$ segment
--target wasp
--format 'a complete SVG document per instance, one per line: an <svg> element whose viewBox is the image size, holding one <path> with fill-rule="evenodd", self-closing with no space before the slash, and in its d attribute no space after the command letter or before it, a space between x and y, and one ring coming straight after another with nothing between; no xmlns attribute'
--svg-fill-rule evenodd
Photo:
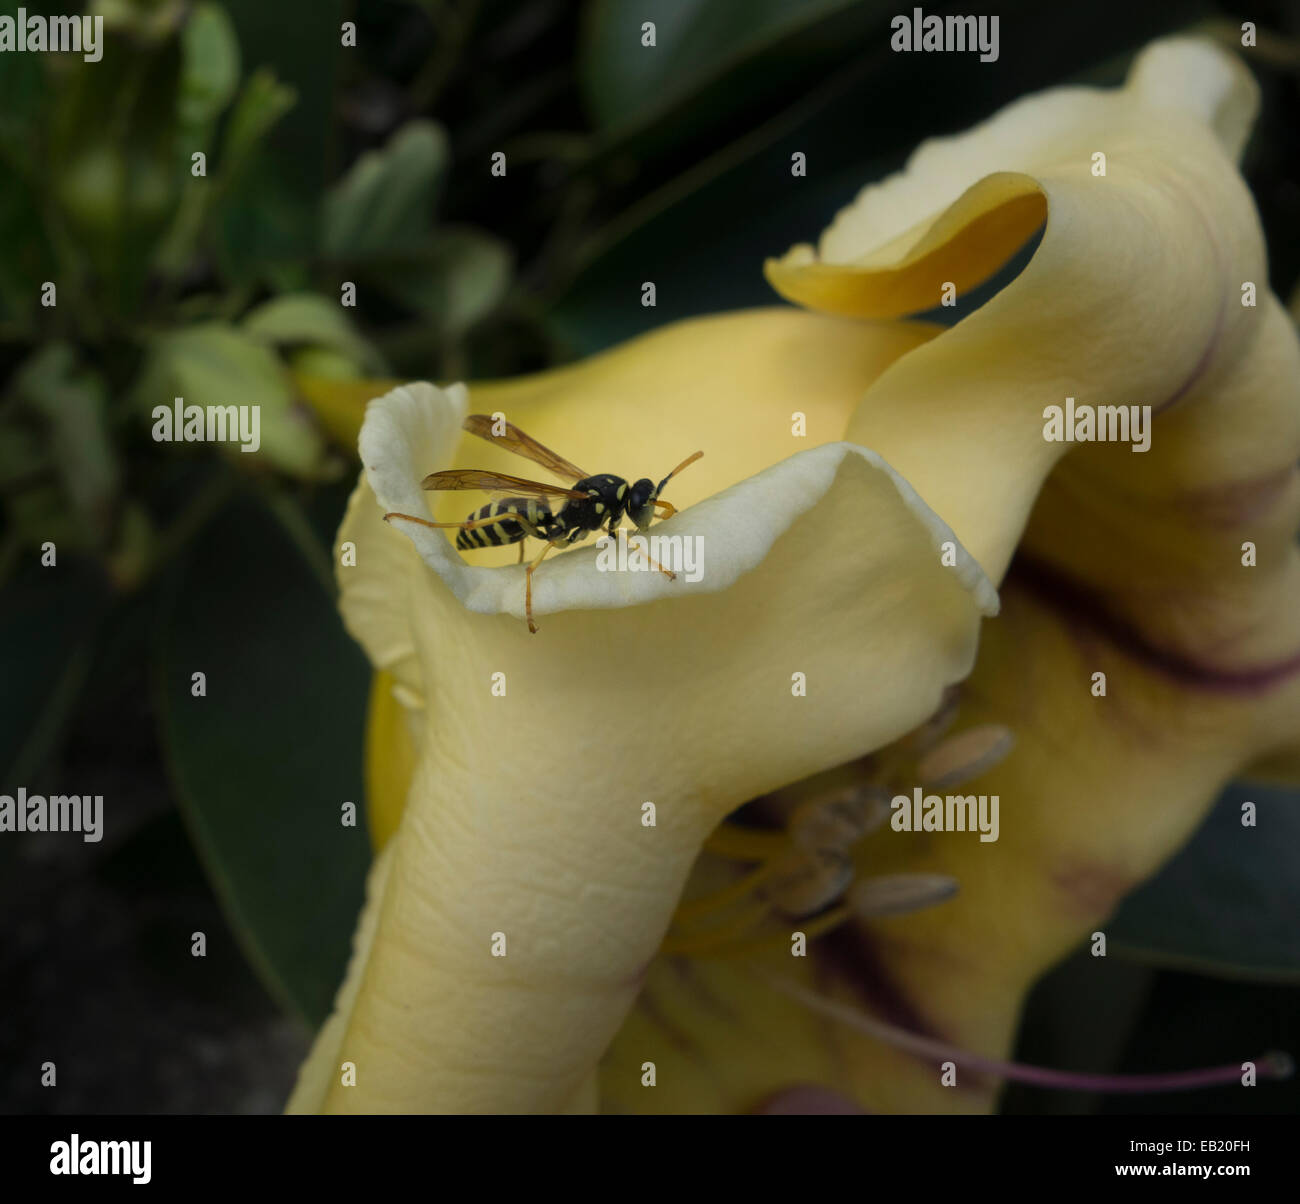
<svg viewBox="0 0 1300 1204"><path fill-rule="evenodd" d="M466 431L497 444L572 482L568 488L486 470L469 469L434 472L421 481L425 490L480 490L494 494L496 500L478 509L461 522L443 523L395 512L384 514L385 521L398 518L430 527L458 529L456 547L463 550L520 543L519 564L524 560L524 542L528 536L544 541L545 547L526 568L525 611L529 631L538 632L532 611L532 575L553 548L571 546L602 528L612 537L625 514L639 530L645 530L656 516L669 518L677 511L659 496L671 479L704 454L700 450L685 459L657 484L645 477L632 483L614 474L590 475L506 421L503 433L496 434L490 415L469 415L462 425ZM652 561L652 566L674 580L675 574Z"/></svg>

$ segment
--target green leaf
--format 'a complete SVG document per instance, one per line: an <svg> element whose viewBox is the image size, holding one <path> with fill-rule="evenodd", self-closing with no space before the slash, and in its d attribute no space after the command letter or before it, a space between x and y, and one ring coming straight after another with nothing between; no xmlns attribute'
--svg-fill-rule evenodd
<svg viewBox="0 0 1300 1204"><path fill-rule="evenodd" d="M273 298L249 312L241 324L243 333L275 346L306 346L333 350L351 358L357 366L376 372L382 371L382 364L375 349L357 332L341 310L338 303L314 293L292 293Z"/></svg>
<svg viewBox="0 0 1300 1204"><path fill-rule="evenodd" d="M382 150L365 152L330 190L324 204L322 248L327 256L337 259L363 259L382 252L409 251L420 243L432 228L435 200L448 155L445 135L436 123L417 119L399 129Z"/></svg>
<svg viewBox="0 0 1300 1204"><path fill-rule="evenodd" d="M315 207L335 170L331 168L332 142L336 128L338 82L343 68L356 63L356 52L341 47L341 21L353 4L332 0L221 0L234 22L245 59L271 71L292 90L297 99L292 111L276 128L267 145L276 173L299 203ZM314 225L309 228L314 243Z"/></svg>
<svg viewBox="0 0 1300 1204"><path fill-rule="evenodd" d="M63 342L48 342L18 369L11 384L12 394L46 422L49 453L75 521L84 526L91 543L103 543L110 533L119 485L120 470L108 428L106 391L101 378L78 367L73 347Z"/></svg>
<svg viewBox="0 0 1300 1204"><path fill-rule="evenodd" d="M180 396L188 406L249 406L257 409L261 445L252 453L243 452L239 443L229 441L221 445L242 468L265 460L281 471L297 477L317 478L331 473L324 438L306 410L297 406L290 376L277 355L262 342L222 322L205 323L160 336L151 343L149 363L135 389L136 401L150 417L157 406L172 407L173 399Z"/></svg>
<svg viewBox="0 0 1300 1204"><path fill-rule="evenodd" d="M1106 928L1111 951L1146 962L1234 978L1300 981L1300 837L1300 802L1294 792L1271 788L1235 786L1227 791L1195 837L1157 876L1129 896ZM1242 826L1242 804L1249 800L1257 806L1256 826Z"/></svg>
<svg viewBox="0 0 1300 1204"><path fill-rule="evenodd" d="M715 312L782 303L763 277L763 260L815 235L867 180L885 174L885 165L875 160L837 168L819 159L812 179L791 178L785 140L771 154L729 167L712 182L667 201L664 209L603 247L553 304L547 322L555 338L577 355L591 355L669 322ZM641 305L641 286L648 279L656 282L656 307ZM707 245L702 251L697 243L699 230L711 231ZM762 208L751 212L748 197L764 196Z"/></svg>
<svg viewBox="0 0 1300 1204"><path fill-rule="evenodd" d="M308 261L315 243L315 205L305 205L270 166L267 154L257 154L253 166L240 173L236 189L218 204L219 235L214 250L224 275L236 286L253 290L263 285L274 291L293 291L310 285Z"/></svg>
<svg viewBox="0 0 1300 1204"><path fill-rule="evenodd" d="M0 145L0 170L5 173L5 187L0 190L0 246L5 247L0 259L0 312L9 317L29 321L39 307L40 285L54 275L54 256L41 219L38 200L29 183L17 169L18 151Z"/></svg>
<svg viewBox="0 0 1300 1204"><path fill-rule="evenodd" d="M48 93L46 70L50 58L42 54L7 54L0 75L0 147L9 155L22 155L32 146L33 136L38 129L43 102ZM0 5L0 14L16 19L18 4L15 0L5 0Z"/></svg>
<svg viewBox="0 0 1300 1204"><path fill-rule="evenodd" d="M513 261L507 245L492 236L468 227L443 227L409 258L385 264L375 276L375 284L397 301L429 321L442 338L456 338L496 306L509 286Z"/></svg>
<svg viewBox="0 0 1300 1204"><path fill-rule="evenodd" d="M316 201L303 198L297 183L284 179L282 163L270 154L266 142L273 129L297 103L297 90L278 81L273 69L261 66L248 78L225 121L216 184L214 255L223 275L238 286L298 287L307 280L305 262L316 244Z"/></svg>
<svg viewBox="0 0 1300 1204"><path fill-rule="evenodd" d="M246 163L272 128L296 104L295 90L278 82L273 71L261 67L252 73L240 93L226 124L222 146L221 168L224 183L234 176Z"/></svg>
<svg viewBox="0 0 1300 1204"><path fill-rule="evenodd" d="M579 58L580 75L588 107L600 126L607 129L645 121L756 59L768 59L763 73L767 90L798 74L801 64L791 51L790 38L848 7L861 7L859 0L676 0L670 5L648 6L635 0L592 0L587 9ZM643 24L651 20L655 26L655 46L643 46ZM728 107L744 106L748 92L731 89ZM883 14L885 7L877 3L868 6Z"/></svg>
<svg viewBox="0 0 1300 1204"><path fill-rule="evenodd" d="M26 785L35 790L29 777L42 768L73 710L91 663L96 637L110 598L103 574L63 551L53 567L41 567L36 553L29 554L25 570L0 593L0 647L4 647L4 673L0 675L0 781L7 787Z"/></svg>
<svg viewBox="0 0 1300 1204"><path fill-rule="evenodd" d="M195 154L210 155L217 120L237 93L240 73L240 54L234 27L224 9L214 3L200 3L188 18L181 32L181 68L178 101L178 136L176 142L176 170L182 181L180 198L166 232L155 251L153 266L160 274L181 279L191 270L197 246L205 231L211 203L220 195L220 181L215 177L193 175Z"/></svg>
<svg viewBox="0 0 1300 1204"><path fill-rule="evenodd" d="M810 23L724 71L700 91L679 91L671 81L633 112L613 114L597 159L611 170L626 159L627 186L603 183L602 204L607 210L624 209L577 248L549 298L551 335L573 354L590 354L670 321L720 310L780 303L762 276L763 259L818 236L863 187L903 167L906 158L923 139L965 129L1028 92L1069 82L1200 13L1200 0L1171 0L1157 11L1101 0L1107 20L1096 9L1067 11L1017 0L1002 7L1001 59L983 64L975 54L904 54L891 51L889 22L899 9L870 0L838 9L809 4ZM617 32L622 54L658 55L659 71L679 52L675 40L666 57L662 7L635 15L635 39ZM591 11L630 21L625 0L603 0ZM640 22L659 19L659 46L640 47ZM673 5L667 27L670 36L700 4ZM640 305L640 285L649 278L658 286L656 308ZM738 6L724 1L707 21L735 18ZM792 176L791 154L806 155L807 176ZM814 69L793 80L783 72L800 60ZM735 44L753 50L761 45L738 31ZM591 63L592 70L617 71L616 63ZM694 138L703 143L686 156L682 146ZM726 124L706 129L716 112ZM678 174L666 177L659 156ZM588 36L614 37L596 27ZM712 34L704 44L722 45ZM681 47L689 57L703 52Z"/></svg>
<svg viewBox="0 0 1300 1204"><path fill-rule="evenodd" d="M216 3L201 3L195 8L182 33L182 63L179 102L179 115L182 126L189 130L202 130L224 110L236 93L240 75L239 47L233 24L225 10Z"/></svg>
<svg viewBox="0 0 1300 1204"><path fill-rule="evenodd" d="M98 307L125 316L134 313L144 297L155 245L171 223L180 192L181 178L176 169L178 121L177 116L181 56L178 38L167 36L149 45L106 34L103 60L89 63L73 55L57 85L52 90L48 138L42 148L42 170L46 175L52 222L66 227L72 241L94 267Z"/></svg>
<svg viewBox="0 0 1300 1204"><path fill-rule="evenodd" d="M166 609L156 663L156 699L166 757L186 822L232 927L272 995L316 1025L326 1016L344 968L370 856L365 824L346 828L341 822L343 803L362 804L362 742L370 668L345 631L332 601L281 526L262 507L244 501L229 508L198 540ZM206 697L193 697L192 674L206 674Z"/></svg>

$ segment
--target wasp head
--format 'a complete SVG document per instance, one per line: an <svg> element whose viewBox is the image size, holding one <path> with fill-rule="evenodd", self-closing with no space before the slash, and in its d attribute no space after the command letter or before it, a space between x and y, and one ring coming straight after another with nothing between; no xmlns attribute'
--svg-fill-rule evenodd
<svg viewBox="0 0 1300 1204"><path fill-rule="evenodd" d="M630 486L625 503L626 512L638 530L645 530L651 523L655 515L654 503L657 497L658 491L651 480L642 477Z"/></svg>

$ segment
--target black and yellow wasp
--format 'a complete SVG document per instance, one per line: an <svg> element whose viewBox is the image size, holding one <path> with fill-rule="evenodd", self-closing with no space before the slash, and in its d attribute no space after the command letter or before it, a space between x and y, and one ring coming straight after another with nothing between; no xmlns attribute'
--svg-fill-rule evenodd
<svg viewBox="0 0 1300 1204"><path fill-rule="evenodd" d="M425 490L483 490L497 497L461 522L443 523L394 512L383 515L386 521L398 518L430 527L460 529L455 545L463 550L519 543L522 564L525 538L532 536L546 545L526 569L525 610L529 631L537 633L532 611L532 574L552 548L568 546L603 528L612 536L625 514L639 530L646 530L660 509L665 519L675 513L674 507L659 498L668 481L704 454L699 450L683 461L656 485L646 477L632 483L612 474L589 475L506 421L494 423L492 416L478 414L467 417L462 425L468 432L500 445L574 483L568 488L486 470L449 470L432 473L421 482ZM655 568L672 578L676 575L651 561Z"/></svg>

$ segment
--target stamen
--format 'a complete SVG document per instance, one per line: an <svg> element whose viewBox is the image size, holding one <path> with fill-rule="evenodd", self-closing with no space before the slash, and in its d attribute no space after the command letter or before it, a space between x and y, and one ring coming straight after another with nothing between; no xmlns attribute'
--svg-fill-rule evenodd
<svg viewBox="0 0 1300 1204"><path fill-rule="evenodd" d="M765 904L756 903L725 927L704 934L685 936L667 935L660 947L660 953L672 956L700 956L727 951L736 945L739 940L769 917L769 909Z"/></svg>
<svg viewBox="0 0 1300 1204"><path fill-rule="evenodd" d="M870 878L852 885L847 894L846 903L859 916L867 918L905 914L933 906L953 898L958 892L960 883L954 878L940 874L902 873Z"/></svg>
<svg viewBox="0 0 1300 1204"><path fill-rule="evenodd" d="M950 687L945 690L937 709L922 725L903 736L897 743L896 748L906 754L915 755L932 747L946 734L956 720L958 714L960 698L960 687Z"/></svg>
<svg viewBox="0 0 1300 1204"><path fill-rule="evenodd" d="M763 888L763 894L779 912L790 918L802 918L816 913L841 896L853 880L856 870L852 858L843 850L827 848L813 851L791 850L772 866L773 880Z"/></svg>
<svg viewBox="0 0 1300 1204"><path fill-rule="evenodd" d="M828 797L811 799L799 805L793 813L789 822L790 836L797 847L809 852L830 848L846 849L882 824L889 814L888 793L879 787L855 786Z"/></svg>
<svg viewBox="0 0 1300 1204"><path fill-rule="evenodd" d="M1162 1074L1113 1075L1060 1071L980 1056L871 1018L852 1008L828 999L788 979L760 973L756 975L775 989L818 1012L864 1034L925 1061L949 1061L976 1072L1042 1087L1108 1093L1149 1093L1177 1091L1241 1082L1241 1063ZM1270 1052L1254 1060L1258 1078L1287 1079L1294 1070L1293 1060L1286 1053Z"/></svg>
<svg viewBox="0 0 1300 1204"><path fill-rule="evenodd" d="M678 906L673 916L673 923L691 924L744 899L772 875L775 870L775 863L769 862L722 888L697 897Z"/></svg>
<svg viewBox="0 0 1300 1204"><path fill-rule="evenodd" d="M1015 743L1014 734L1005 726L998 724L984 724L967 729L951 737L921 757L917 766L917 775L920 782L933 789L942 789L956 786L985 772L1003 760L1011 751Z"/></svg>

